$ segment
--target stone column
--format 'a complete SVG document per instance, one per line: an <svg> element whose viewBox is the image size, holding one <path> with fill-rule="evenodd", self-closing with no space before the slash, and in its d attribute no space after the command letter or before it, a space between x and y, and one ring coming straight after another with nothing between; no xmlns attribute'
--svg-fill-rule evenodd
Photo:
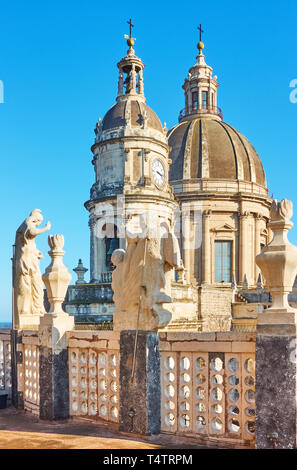
<svg viewBox="0 0 297 470"><path fill-rule="evenodd" d="M161 430L161 389L159 337L157 331L138 331L122 331L120 338L120 407L119 431L122 431L146 435L159 434ZM135 352L135 337L137 335L137 347ZM135 365L133 373L133 359L135 353Z"/></svg>
<svg viewBox="0 0 297 470"><path fill-rule="evenodd" d="M260 236L261 222L262 218L260 214L256 214L255 217L255 256L257 256L261 251L261 243ZM255 264L255 278L253 283L254 285L257 281L260 271L260 270L256 263Z"/></svg>
<svg viewBox="0 0 297 470"><path fill-rule="evenodd" d="M97 258L96 241L95 231L96 219L92 217L91 216L89 220L90 234L90 282L98 282L98 280L96 277Z"/></svg>
<svg viewBox="0 0 297 470"><path fill-rule="evenodd" d="M290 307L288 303L288 294L292 288L297 268L297 248L288 242L287 233L293 225L290 221L292 214L292 205L290 201L282 200L281 202L273 201L270 214L271 218L269 226L274 233L274 240L256 257L256 261L262 272L272 297L272 306L258 317L256 345L256 448L296 448L297 416L296 398L297 394L296 351L296 324L297 310Z"/></svg>
<svg viewBox="0 0 297 470"><path fill-rule="evenodd" d="M203 223L202 246L202 267L203 271L202 278L202 282L205 284L211 284L211 255L210 232L210 228L209 230L210 222L210 217L212 212L211 210L207 210L203 212Z"/></svg>
<svg viewBox="0 0 297 470"><path fill-rule="evenodd" d="M239 214L240 219L240 223L239 246L239 283L242 283L246 274L248 280L249 282L248 276L249 272L248 271L247 255L248 249L248 219L249 213L245 211Z"/></svg>
<svg viewBox="0 0 297 470"><path fill-rule="evenodd" d="M66 332L71 331L74 327L74 318L63 311L62 306L71 277L62 260L64 253L62 249L64 244L64 239L62 235L57 235L53 236L49 236L50 254L52 261L46 270L43 276L43 280L46 286L48 298L50 303L50 311L41 318L39 329L39 365L40 399L40 419L48 420L69 419L69 383L68 354Z"/></svg>
<svg viewBox="0 0 297 470"><path fill-rule="evenodd" d="M190 248L191 242L191 227L190 212L190 208L186 206L182 206L182 214L183 246L184 261L184 265L186 272L186 279L189 284L191 280L191 252Z"/></svg>
<svg viewBox="0 0 297 470"><path fill-rule="evenodd" d="M106 246L105 239L96 237L95 239L95 243L96 257L97 263L94 270L94 276L96 280L95 282L101 281L102 273L106 272Z"/></svg>
<svg viewBox="0 0 297 470"><path fill-rule="evenodd" d="M139 87L138 92L143 95L144 94L144 90L143 75L143 71L142 68L139 72Z"/></svg>

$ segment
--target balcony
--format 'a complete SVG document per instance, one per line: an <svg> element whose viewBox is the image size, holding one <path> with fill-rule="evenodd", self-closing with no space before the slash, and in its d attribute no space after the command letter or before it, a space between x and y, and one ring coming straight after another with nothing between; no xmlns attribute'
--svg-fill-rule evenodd
<svg viewBox="0 0 297 470"><path fill-rule="evenodd" d="M179 114L178 120L180 123L182 119L186 116L195 115L195 114L199 115L204 114L214 114L218 116L223 120L223 116L221 108L209 106L200 108L196 107L189 106L189 107L182 109Z"/></svg>

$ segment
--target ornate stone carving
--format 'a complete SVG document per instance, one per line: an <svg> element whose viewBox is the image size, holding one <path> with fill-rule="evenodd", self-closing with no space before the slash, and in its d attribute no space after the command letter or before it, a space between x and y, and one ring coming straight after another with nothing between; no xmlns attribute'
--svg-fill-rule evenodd
<svg viewBox="0 0 297 470"><path fill-rule="evenodd" d="M293 311L288 302L288 293L291 292L297 270L297 248L288 241L287 236L288 231L292 228L293 224L290 220L293 213L293 209L292 202L287 200L278 201L274 200L271 206L270 214L271 220L268 225L274 233L273 241L263 249L261 253L256 258L256 262L262 272L263 276L266 281L266 285L272 296L272 306L267 310L270 312L282 312Z"/></svg>
<svg viewBox="0 0 297 470"><path fill-rule="evenodd" d="M290 220L293 214L293 206L292 201L284 199L280 202L276 201L278 200L273 200L270 211L270 222L268 226L274 231L273 226L277 226L282 222L288 224L289 228L286 229L287 232L293 225L293 224ZM275 231L280 232L280 228Z"/></svg>
<svg viewBox="0 0 297 470"><path fill-rule="evenodd" d="M50 235L48 238L48 242L51 250L48 252L52 260L50 265L46 268L45 273L42 278L46 286L48 297L50 304L50 313L54 314L65 313L62 308L62 304L65 298L68 286L71 279L71 275L63 263L62 259L65 253L63 250L64 243L64 239L63 235Z"/></svg>
<svg viewBox="0 0 297 470"><path fill-rule="evenodd" d="M44 314L44 299L43 284L40 269L40 265L39 260L44 257L41 252L37 249L35 242L35 238L39 235L50 229L51 225L49 221L44 228L36 228L43 222L43 217L40 209L34 209L29 216L21 225L16 232L15 245L15 249L13 261L14 279L13 285L14 289L14 314L15 326L21 328L25 326L37 325L39 322L39 317Z"/></svg>
<svg viewBox="0 0 297 470"><path fill-rule="evenodd" d="M251 215L249 211L247 211L241 210L243 211L239 211L238 214L241 219L245 219L249 217Z"/></svg>
<svg viewBox="0 0 297 470"><path fill-rule="evenodd" d="M168 232L166 236L159 238L142 237L137 234L133 236L126 236L127 246L126 251L122 249L115 250L112 255L112 262L115 267L112 277L112 287L114 294L115 309L114 314L114 329L118 330L131 329L154 330L167 326L172 316L167 304L172 303L171 294L171 283L173 275L173 269L180 266L180 255L178 242L173 233Z"/></svg>

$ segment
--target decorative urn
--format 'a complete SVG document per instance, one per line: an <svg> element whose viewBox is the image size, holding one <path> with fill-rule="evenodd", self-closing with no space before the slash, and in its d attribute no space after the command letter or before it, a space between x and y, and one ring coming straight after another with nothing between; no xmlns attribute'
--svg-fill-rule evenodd
<svg viewBox="0 0 297 470"><path fill-rule="evenodd" d="M48 299L50 304L50 309L49 313L56 315L61 313L65 314L62 308L62 304L64 301L68 286L72 277L63 263L63 257L65 253L63 250L64 243L64 239L63 235L48 235L48 242L51 250L48 252L52 260L50 264L46 269L44 274L42 277L47 290Z"/></svg>
<svg viewBox="0 0 297 470"><path fill-rule="evenodd" d="M280 202L273 200L270 211L270 221L268 225L274 233L274 237L271 243L266 246L259 255L256 256L256 263L262 271L263 276L266 281L266 285L270 292L272 297L272 304L268 310L272 313L273 311L282 312L286 312L294 310L288 305L288 295L292 290L297 270L297 248L288 241L287 236L288 231L292 228L293 224L290 220L293 214L293 205L291 201L284 199Z"/></svg>

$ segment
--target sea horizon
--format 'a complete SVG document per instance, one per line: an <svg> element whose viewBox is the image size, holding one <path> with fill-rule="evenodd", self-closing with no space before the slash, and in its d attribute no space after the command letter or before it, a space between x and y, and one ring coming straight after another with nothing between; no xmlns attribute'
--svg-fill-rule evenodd
<svg viewBox="0 0 297 470"><path fill-rule="evenodd" d="M12 322L0 322L0 328L11 328L12 326Z"/></svg>

